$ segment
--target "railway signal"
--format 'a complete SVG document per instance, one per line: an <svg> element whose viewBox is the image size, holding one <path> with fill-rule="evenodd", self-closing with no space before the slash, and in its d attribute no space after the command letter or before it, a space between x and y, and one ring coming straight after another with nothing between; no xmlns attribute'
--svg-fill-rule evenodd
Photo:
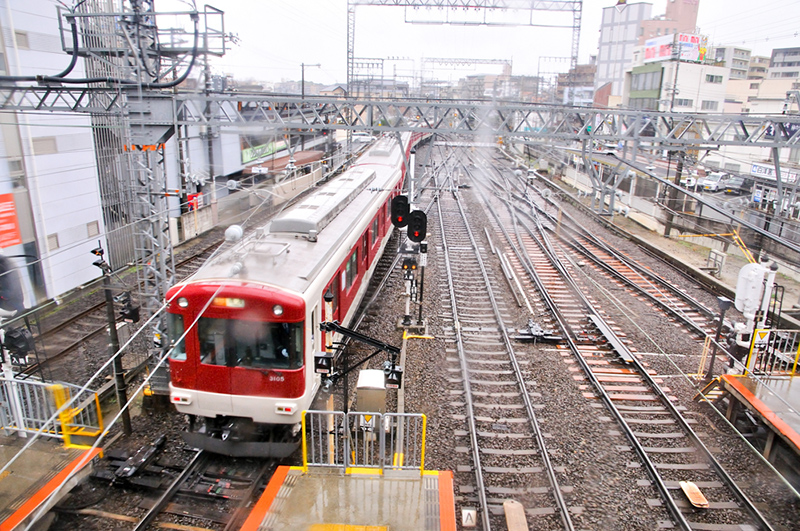
<svg viewBox="0 0 800 531"><path fill-rule="evenodd" d="M406 226L409 222L409 210L410 212L408 197L403 195L398 195L393 198L391 202L391 214L392 224L396 227L401 228Z"/></svg>
<svg viewBox="0 0 800 531"><path fill-rule="evenodd" d="M427 231L427 217L424 211L418 210L411 212L408 216L408 237L411 241L419 243L426 239Z"/></svg>

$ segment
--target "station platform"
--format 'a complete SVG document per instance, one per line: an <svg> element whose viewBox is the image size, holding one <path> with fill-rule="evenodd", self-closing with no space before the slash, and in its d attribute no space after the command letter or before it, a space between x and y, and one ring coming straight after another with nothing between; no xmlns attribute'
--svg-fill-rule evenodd
<svg viewBox="0 0 800 531"><path fill-rule="evenodd" d="M287 531L291 530L328 531L432 530L454 531L456 527L452 472L425 471L421 473L396 475L381 474L379 470L365 469L346 474L339 471L311 470L304 472L302 467L282 467L278 469L242 527L241 531Z"/></svg>
<svg viewBox="0 0 800 531"><path fill-rule="evenodd" d="M64 448L62 441L39 439L0 476L0 531L10 531L14 529L24 529L43 507L45 511L53 506L64 496L87 474L91 472L93 461L100 453L101 449L85 450ZM29 440L13 436L0 437L0 466L5 466Z"/></svg>
<svg viewBox="0 0 800 531"><path fill-rule="evenodd" d="M770 459L774 437L779 437L796 455L800 456L800 415L796 412L800 412L800 376L761 376L759 381L751 378L747 375L737 375L729 374L721 376L720 382L724 390L728 392L766 425L771 431L764 453L765 458ZM732 413L729 409L729 419Z"/></svg>

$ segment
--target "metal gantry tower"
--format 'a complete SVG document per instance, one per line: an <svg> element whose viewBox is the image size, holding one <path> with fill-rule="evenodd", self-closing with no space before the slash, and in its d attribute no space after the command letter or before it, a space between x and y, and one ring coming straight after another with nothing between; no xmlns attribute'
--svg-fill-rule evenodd
<svg viewBox="0 0 800 531"><path fill-rule="evenodd" d="M137 264L140 302L149 315L161 307L167 290L174 281L174 268L168 217L170 199L179 196L187 175L180 175L180 183L171 187L167 184L164 157L165 142L176 133L170 105L156 107L146 95L172 89L187 79L190 72L203 56L225 54L223 12L207 5L203 11L155 12L153 0L89 0L78 4L76 11L58 7L62 47L66 53L85 60L87 77L82 79L66 76L51 80L53 84L83 87L86 109L91 117L111 267L118 269L127 264ZM181 27L172 27L176 20L186 23ZM156 333L164 326L158 322Z"/></svg>
<svg viewBox="0 0 800 531"><path fill-rule="evenodd" d="M474 10L480 10L484 15L484 19L474 24L490 26L522 26L560 28L572 28L572 34L570 71L574 72L577 65L580 36L580 27L582 15L582 0L450 0L348 0L348 25L347 74L348 94L352 94L354 78L355 9L357 5L423 8L440 8ZM540 24L535 17L537 11L572 13L572 24ZM517 17L512 21L489 20L485 15L495 11L519 11L528 13L528 18ZM444 11L446 17L437 23L446 24L459 24L459 22L451 20L447 17L447 11Z"/></svg>

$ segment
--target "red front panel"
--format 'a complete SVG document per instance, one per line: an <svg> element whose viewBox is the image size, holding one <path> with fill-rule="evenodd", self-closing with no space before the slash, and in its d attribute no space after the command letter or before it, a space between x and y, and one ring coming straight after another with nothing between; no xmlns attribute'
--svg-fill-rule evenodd
<svg viewBox="0 0 800 531"><path fill-rule="evenodd" d="M255 284L220 285L199 283L175 287L166 295L171 302L168 308L170 314L182 316L183 328L191 328L185 338L185 356L175 355L170 356L170 369L172 384L177 387L212 393L262 397L293 398L301 396L305 390L304 335L305 304L300 297ZM280 305L282 313L276 314L275 305Z"/></svg>

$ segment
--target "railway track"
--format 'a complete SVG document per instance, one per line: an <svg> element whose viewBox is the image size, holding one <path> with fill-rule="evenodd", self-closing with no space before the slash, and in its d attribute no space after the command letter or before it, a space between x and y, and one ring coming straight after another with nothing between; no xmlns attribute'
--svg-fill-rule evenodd
<svg viewBox="0 0 800 531"><path fill-rule="evenodd" d="M584 393L588 400L597 400L611 413L661 499L647 499L646 503L662 505L668 510L674 525L682 529L771 529L769 524L722 467L691 427L691 420L684 417L656 376L637 357L616 325L605 317L595 301L583 294L589 291L579 282L573 248L554 237L554 226L546 227L544 217L534 210L530 217L517 215L518 209L530 210L530 204L517 206L509 193L504 199L503 208L491 208L498 236L518 277L522 279L525 291L537 291L566 338L564 349L569 351L580 367L587 384ZM680 483L692 481L707 498L708 508L700 509L690 503Z"/></svg>
<svg viewBox="0 0 800 531"><path fill-rule="evenodd" d="M38 373L47 372L51 379L66 380L52 366L63 360L80 348L102 348L100 340L107 332L108 323L105 298L101 287L85 309L52 326L44 329L34 336L39 356L37 356L38 362L29 365L19 371L19 375L28 376ZM183 278L196 271L219 245L219 241L194 252L176 264L176 278Z"/></svg>
<svg viewBox="0 0 800 531"><path fill-rule="evenodd" d="M529 511L541 515L537 523L550 528L573 529L569 511L559 486L556 472L549 458L544 436L539 426L532 401L520 366L528 361L517 360L504 317L508 303L497 289L500 281L485 264L484 251L477 243L468 222L469 216L458 197L459 193L454 186L453 191L441 193L436 204L439 233L436 239L441 245L440 257L450 296L449 309L452 325L447 332L449 370L454 374L452 394L463 397L463 418L467 429L455 435L464 439L464 446L459 449L464 461L456 471L457 490L465 495L456 500L462 509L477 508L476 516L482 529L502 528L503 502L512 496Z"/></svg>
<svg viewBox="0 0 800 531"><path fill-rule="evenodd" d="M159 465L158 456L159 450L156 445L148 445L146 458L139 459L141 454L134 455L131 459L111 462L112 467L119 466L117 471L104 469L96 474L119 487L137 487L138 506L126 510L127 514L85 508L77 509L61 506L58 511L73 514L81 518L82 526L89 528L112 528L115 522L127 522L126 529L141 531L154 528L191 529L198 531L232 531L240 528L277 465L276 461L224 457L197 450L180 467ZM142 516L133 516L134 512Z"/></svg>

